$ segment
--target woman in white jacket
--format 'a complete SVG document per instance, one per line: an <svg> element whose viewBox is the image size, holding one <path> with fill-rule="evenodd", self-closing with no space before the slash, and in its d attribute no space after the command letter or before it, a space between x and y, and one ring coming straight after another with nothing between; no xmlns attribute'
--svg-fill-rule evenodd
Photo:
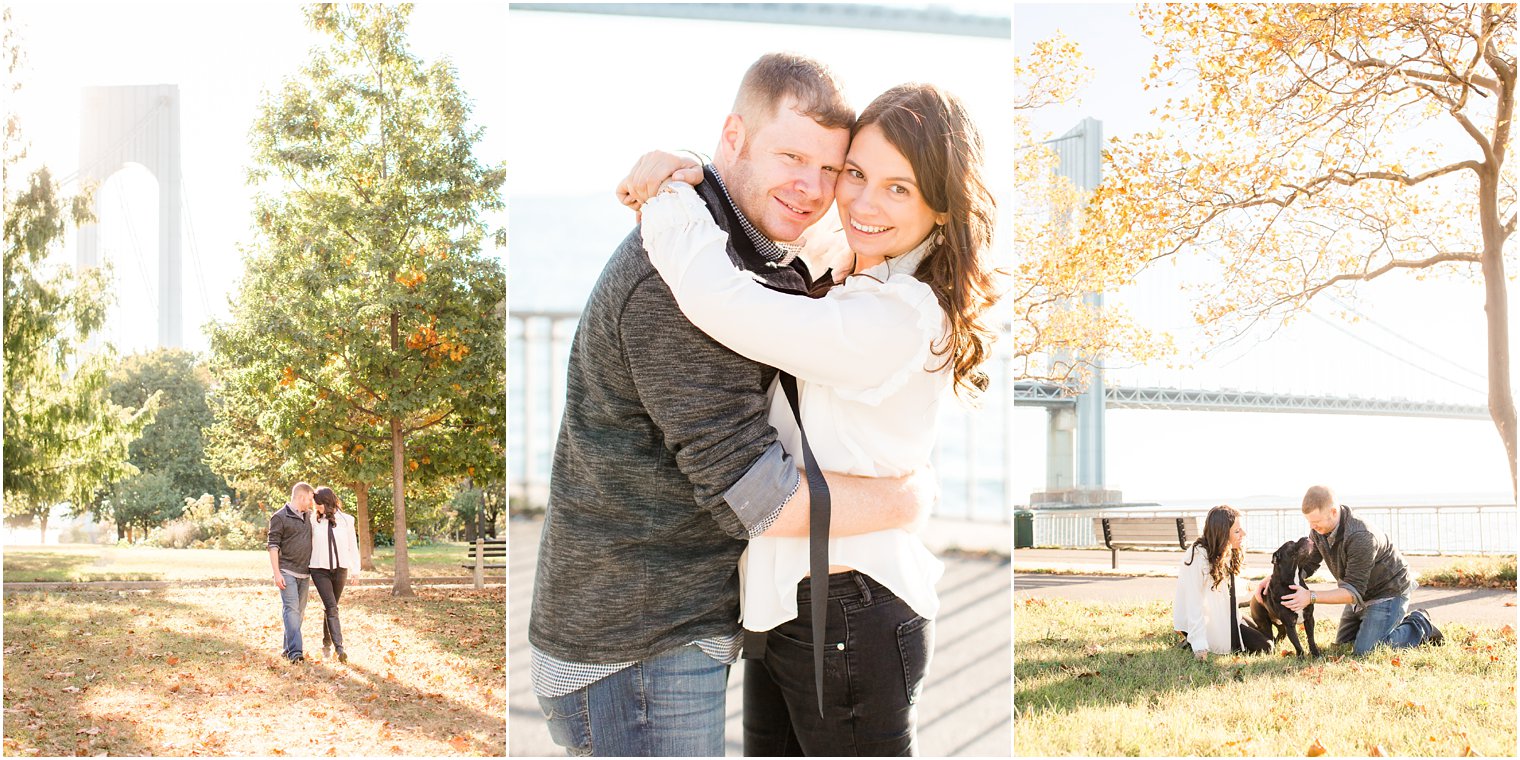
<svg viewBox="0 0 1520 760"><path fill-rule="evenodd" d="M983 181L981 138L959 99L930 84L906 84L884 92L860 114L835 184L836 208L850 252L849 277L818 300L770 291L729 261L728 237L690 185L675 181L649 199L649 192L682 169L683 159L665 154L647 155L623 186L643 189L641 234L652 264L692 323L731 350L797 378L801 420L820 469L860 476L899 476L928 465L935 441L938 406L955 390L973 397L987 386L981 366L988 356L993 333L984 320L995 298L990 243L995 202ZM763 656L746 661L745 755L915 755L916 707L930 660L942 564L913 532L896 529L830 539L824 705L820 707L814 681L808 538L754 536L740 560L742 626L768 635ZM748 174L714 178L736 192L774 182L805 161L794 147L770 145L762 121L720 149L750 154ZM801 435L785 395L776 393L770 419L786 449L801 460ZM772 118L810 118L788 104Z"/></svg>
<svg viewBox="0 0 1520 760"><path fill-rule="evenodd" d="M316 517L312 524L312 550L309 570L313 584L324 604L323 653L325 659L335 648L339 662L347 662L347 657L339 620L338 604L350 572L356 577L359 572L359 555L354 518L342 511L339 499L331 488L322 487L315 490L314 499L317 506Z"/></svg>
<svg viewBox="0 0 1520 760"><path fill-rule="evenodd" d="M1248 592L1232 596L1230 591L1243 564L1243 542L1246 535L1238 511L1226 504L1209 510L1202 534L1184 554L1179 565L1179 574L1174 605L1174 629L1183 635L1198 660L1205 660L1210 652L1221 654L1236 652L1268 652L1272 647L1265 637L1249 624L1241 622L1237 607L1231 605L1251 598ZM1238 630L1238 636L1232 636L1232 626Z"/></svg>

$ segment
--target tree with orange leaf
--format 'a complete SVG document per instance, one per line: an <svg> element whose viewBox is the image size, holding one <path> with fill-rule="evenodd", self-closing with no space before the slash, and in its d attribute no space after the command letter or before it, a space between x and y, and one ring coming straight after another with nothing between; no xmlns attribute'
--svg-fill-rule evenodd
<svg viewBox="0 0 1520 760"><path fill-rule="evenodd" d="M1515 6L1511 4L1266 4L1212 5L1173 4L1140 7L1140 22L1159 47L1147 85L1179 88L1163 109L1161 129L1110 144L1108 174L1090 202L1081 241L1090 259L1126 258L1132 268L1187 254L1208 258L1218 274L1200 288L1195 318L1218 339L1259 323L1276 324L1304 310L1320 295L1353 294L1358 284L1388 276L1448 273L1482 281L1488 338L1487 391L1490 414L1506 449L1514 488L1516 473L1516 413L1511 386L1508 288L1516 260L1507 244L1517 227L1514 170L1506 164L1515 104Z"/></svg>
<svg viewBox="0 0 1520 760"><path fill-rule="evenodd" d="M246 270L230 323L215 326L212 343L227 426L212 438L226 451L265 439L275 448L272 458L291 474L322 474L353 487L361 504L388 469L394 508L395 566L394 595L411 595L406 546L406 497L411 486L504 469L505 276L500 260L482 252L490 236L484 214L502 208L503 167L477 161L473 147L483 131L469 123L469 102L447 60L426 65L406 50L407 5L316 6L306 8L307 22L328 37L299 72L266 98L253 127L256 238L247 251Z"/></svg>
<svg viewBox="0 0 1520 760"><path fill-rule="evenodd" d="M1026 54L1015 58L1014 133L1018 151L1008 236L1016 253L1011 286L1006 302L1012 305L1012 350L1017 378L1051 381L1079 390L1097 362L1123 357L1136 362L1151 358L1168 348L1165 340L1138 326L1123 311L1112 305L1099 306L1084 298L1085 294L1109 291L1132 280L1137 268L1131 259L1118 255L1093 256L1091 249L1078 245L1077 235L1088 194L1059 172L1059 161L1048 134L1035 133L1030 117L1040 109L1074 100L1091 74L1076 44L1060 34L1036 42Z"/></svg>

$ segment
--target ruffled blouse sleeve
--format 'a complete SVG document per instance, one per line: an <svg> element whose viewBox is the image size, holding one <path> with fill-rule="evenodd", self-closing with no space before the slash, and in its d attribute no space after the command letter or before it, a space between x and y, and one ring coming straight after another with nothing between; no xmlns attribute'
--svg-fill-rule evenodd
<svg viewBox="0 0 1520 760"><path fill-rule="evenodd" d="M908 276L894 275L884 282L865 276L854 276L819 300L774 292L731 263L726 251L728 240L691 186L673 182L676 192L659 194L643 206L641 228L644 246L661 278L670 288L683 314L702 331L740 355L790 373L804 381L831 386L846 398L874 405L927 366L932 344L944 335L945 317L928 286Z"/></svg>

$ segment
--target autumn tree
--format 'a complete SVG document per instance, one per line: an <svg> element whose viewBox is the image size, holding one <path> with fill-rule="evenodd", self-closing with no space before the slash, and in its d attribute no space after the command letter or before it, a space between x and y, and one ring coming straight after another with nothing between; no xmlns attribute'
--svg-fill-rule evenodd
<svg viewBox="0 0 1520 760"><path fill-rule="evenodd" d="M1041 109L1073 101L1092 75L1077 44L1060 34L1035 42L1027 53L1014 59L1015 90L1013 131L1018 154L1014 166L1014 194L1008 236L1016 255L1011 288L1005 300L1011 305L1013 370L1018 378L1051 381L1077 392L1100 361L1122 358L1140 362L1167 349L1167 340L1136 325L1126 313L1111 304L1100 306L1086 295L1110 291L1132 280L1137 268L1133 260L1117 255L1092 256L1077 244L1077 234L1089 194L1062 173L1057 152L1052 147L1054 135L1034 130L1032 119Z"/></svg>
<svg viewBox="0 0 1520 760"><path fill-rule="evenodd" d="M207 400L209 373L193 353L180 349L161 348L150 352L129 356L118 364L111 374L110 393L113 402L124 407L138 407L156 393L160 396L159 410L154 420L129 447L129 461L142 473L159 473L168 478L169 486L179 497L197 498L204 494L218 495L227 492L227 483L208 467L204 453L204 429L212 423L212 416Z"/></svg>
<svg viewBox="0 0 1520 760"><path fill-rule="evenodd" d="M394 509L395 595L410 595L405 504L409 480L460 479L500 458L504 426L505 330L501 312L506 281L500 261L482 253L490 234L483 215L502 207L503 167L479 162L473 148L482 131L469 123L470 105L447 60L426 64L407 51L406 28L410 5L314 6L306 9L306 21L325 38L299 72L264 100L253 127L256 238L247 251L245 273L231 322L212 330L220 391L269 442L287 472L332 473L366 489L377 454L384 457ZM341 473L335 462L355 463Z"/></svg>
<svg viewBox="0 0 1520 760"><path fill-rule="evenodd" d="M55 256L68 229L89 219L89 195L66 196L44 166L25 172L26 147L17 114L8 108L0 164L0 193L3 197L4 273L4 463L3 486L5 515L36 518L45 537L49 515L56 504L68 501L76 512L89 506L98 492L114 480L135 472L127 460L128 445L153 418L157 399L149 396L133 409L113 404L108 394L109 346L86 354L87 342L106 320L109 275L102 268L75 273ZM5 58L5 93L9 99L19 91L23 58L6 8L0 50Z"/></svg>
<svg viewBox="0 0 1520 760"><path fill-rule="evenodd" d="M1189 253L1209 260L1216 275L1199 287L1195 317L1215 338L1236 334L1251 325L1281 323L1323 295L1354 295L1358 284L1388 276L1449 273L1482 281L1487 322L1489 411L1508 455L1513 487L1516 473L1516 414L1511 387L1507 269L1515 265L1504 249L1516 226L1514 169L1505 165L1515 104L1515 6L1511 4L1283 4L1195 5L1141 6L1140 22L1159 47L1146 85L1177 88L1160 110L1161 129L1110 144L1108 176L1092 198L1080 246L1093 258L1126 257L1133 268Z"/></svg>

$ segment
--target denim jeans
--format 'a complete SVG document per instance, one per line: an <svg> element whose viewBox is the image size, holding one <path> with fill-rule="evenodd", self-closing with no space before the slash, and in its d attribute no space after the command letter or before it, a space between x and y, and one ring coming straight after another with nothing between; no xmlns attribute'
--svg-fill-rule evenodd
<svg viewBox="0 0 1520 760"><path fill-rule="evenodd" d="M295 577L284 573L285 588L279 590L282 607L283 635L283 656L293 660L304 656L301 634L301 628L311 579Z"/></svg>
<svg viewBox="0 0 1520 760"><path fill-rule="evenodd" d="M725 695L729 666L712 659L692 644L647 659L561 697L538 697L553 739L572 756L724 756Z"/></svg>
<svg viewBox="0 0 1520 760"><path fill-rule="evenodd" d="M323 603L324 608L323 637L322 643L325 651L330 643L340 655L346 653L341 632L338 604L346 582L347 569L341 567L334 570L319 568L311 568L312 583Z"/></svg>
<svg viewBox="0 0 1520 760"><path fill-rule="evenodd" d="M1336 643L1354 643L1354 655L1364 655L1381 643L1396 648L1416 647L1424 641L1424 633L1420 626L1407 618L1406 613L1409 600L1407 596L1400 596L1357 609L1350 605L1345 605L1338 629Z"/></svg>
<svg viewBox="0 0 1520 760"><path fill-rule="evenodd" d="M910 756L916 754L916 708L933 649L934 623L920 616L887 588L858 571L830 575L824 667L824 710L820 717L814 677L809 585L805 579L798 588L799 617L767 632L764 657L745 661L744 750L745 756Z"/></svg>

